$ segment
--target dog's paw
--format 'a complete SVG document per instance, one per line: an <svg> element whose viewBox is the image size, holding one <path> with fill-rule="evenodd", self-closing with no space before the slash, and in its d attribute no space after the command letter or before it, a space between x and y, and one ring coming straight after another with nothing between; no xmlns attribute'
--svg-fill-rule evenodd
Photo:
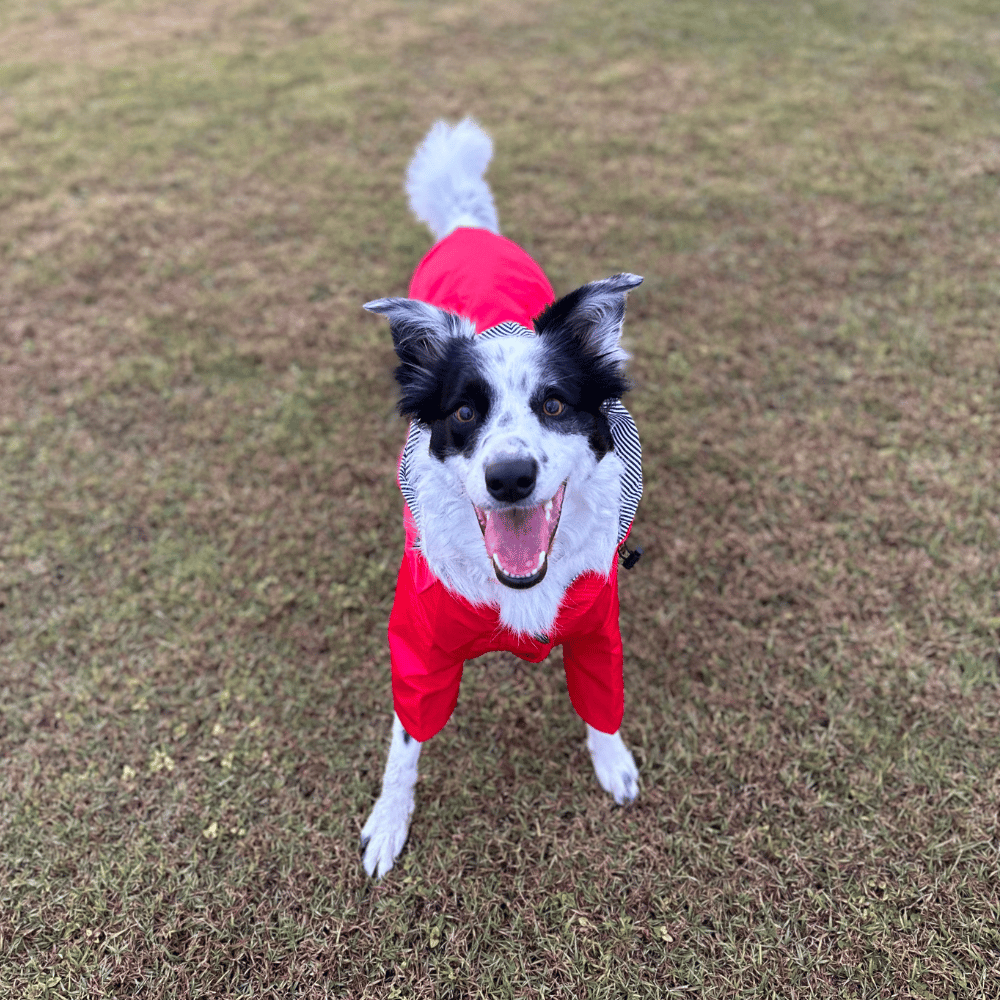
<svg viewBox="0 0 1000 1000"><path fill-rule="evenodd" d="M406 841L414 805L414 796L401 795L380 796L363 828L361 835L362 863L368 875L380 879L392 868Z"/></svg>
<svg viewBox="0 0 1000 1000"><path fill-rule="evenodd" d="M594 765L595 774L602 788L612 796L617 805L623 806L634 802L639 794L638 770L632 754L624 744L618 733L606 734L588 727L587 745Z"/></svg>

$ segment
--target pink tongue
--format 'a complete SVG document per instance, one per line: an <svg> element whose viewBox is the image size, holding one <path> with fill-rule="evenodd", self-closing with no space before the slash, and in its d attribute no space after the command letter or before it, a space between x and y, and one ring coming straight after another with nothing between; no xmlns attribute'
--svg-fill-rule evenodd
<svg viewBox="0 0 1000 1000"><path fill-rule="evenodd" d="M540 554L547 552L552 529L551 517L558 514L551 503L525 510L517 509L490 512L484 531L484 539L488 555L499 562L501 571L510 577L525 577L533 575L540 569ZM549 506L549 516L545 510L545 506Z"/></svg>

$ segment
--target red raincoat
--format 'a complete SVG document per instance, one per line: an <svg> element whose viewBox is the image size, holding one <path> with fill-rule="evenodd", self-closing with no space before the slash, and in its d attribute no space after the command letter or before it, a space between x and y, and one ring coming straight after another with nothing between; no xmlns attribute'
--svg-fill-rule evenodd
<svg viewBox="0 0 1000 1000"><path fill-rule="evenodd" d="M395 711L407 733L422 742L438 733L456 707L464 662L490 651L506 650L531 663L541 662L555 645L562 645L568 692L577 714L596 729L611 734L619 729L624 708L622 643L620 635L616 553L612 553L608 578L589 571L576 579L566 591L553 627L547 636L518 636L500 623L496 608L474 605L445 588L416 547L418 532L412 513L404 501L406 543L388 627ZM480 333L506 320L531 328L533 318L555 299L552 288L539 266L515 243L482 229L458 228L433 247L417 267L408 295L471 319Z"/></svg>

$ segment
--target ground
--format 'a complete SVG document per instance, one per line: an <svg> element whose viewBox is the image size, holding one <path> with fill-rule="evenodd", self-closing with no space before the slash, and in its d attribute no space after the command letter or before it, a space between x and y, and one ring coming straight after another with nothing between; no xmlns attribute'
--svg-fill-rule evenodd
<svg viewBox="0 0 1000 1000"><path fill-rule="evenodd" d="M991 997L999 974L1000 603L998 599L1000 29L986 0L791 2L588 0L443 4L425 0L7 1L0 17L0 994L22 997L579 997ZM642 798L618 810L596 784L558 659L536 668L499 655L468 665L456 716L425 749L411 838L398 867L377 886L363 875L356 841L378 789L392 712L385 627L404 536L393 470L405 429L395 413L390 337L362 302L402 292L430 237L407 213L401 179L412 150L434 119L476 115L496 141L490 175L503 229L544 265L558 294L623 269L645 275L626 320L635 389L626 399L643 437L646 491L633 534L647 554L622 580L627 739L641 768Z"/></svg>

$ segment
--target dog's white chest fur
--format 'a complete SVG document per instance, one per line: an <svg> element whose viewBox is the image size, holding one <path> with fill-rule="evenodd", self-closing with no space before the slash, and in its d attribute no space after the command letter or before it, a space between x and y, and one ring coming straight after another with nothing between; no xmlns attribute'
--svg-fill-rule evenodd
<svg viewBox="0 0 1000 1000"><path fill-rule="evenodd" d="M590 570L605 576L610 572L617 545L622 463L612 451L599 462L587 459L580 448L569 448L559 467L567 471L576 465L577 471L568 478L561 519L553 545L545 578L529 590L514 590L501 584L494 573L470 496L469 483L480 462L453 459L442 463L429 453L430 431L418 428L419 441L412 465L412 484L421 501L414 514L420 534L419 546L432 572L451 590L474 604L496 606L502 623L516 633L545 633L552 628L565 592L575 578ZM562 481L557 477L553 491Z"/></svg>

